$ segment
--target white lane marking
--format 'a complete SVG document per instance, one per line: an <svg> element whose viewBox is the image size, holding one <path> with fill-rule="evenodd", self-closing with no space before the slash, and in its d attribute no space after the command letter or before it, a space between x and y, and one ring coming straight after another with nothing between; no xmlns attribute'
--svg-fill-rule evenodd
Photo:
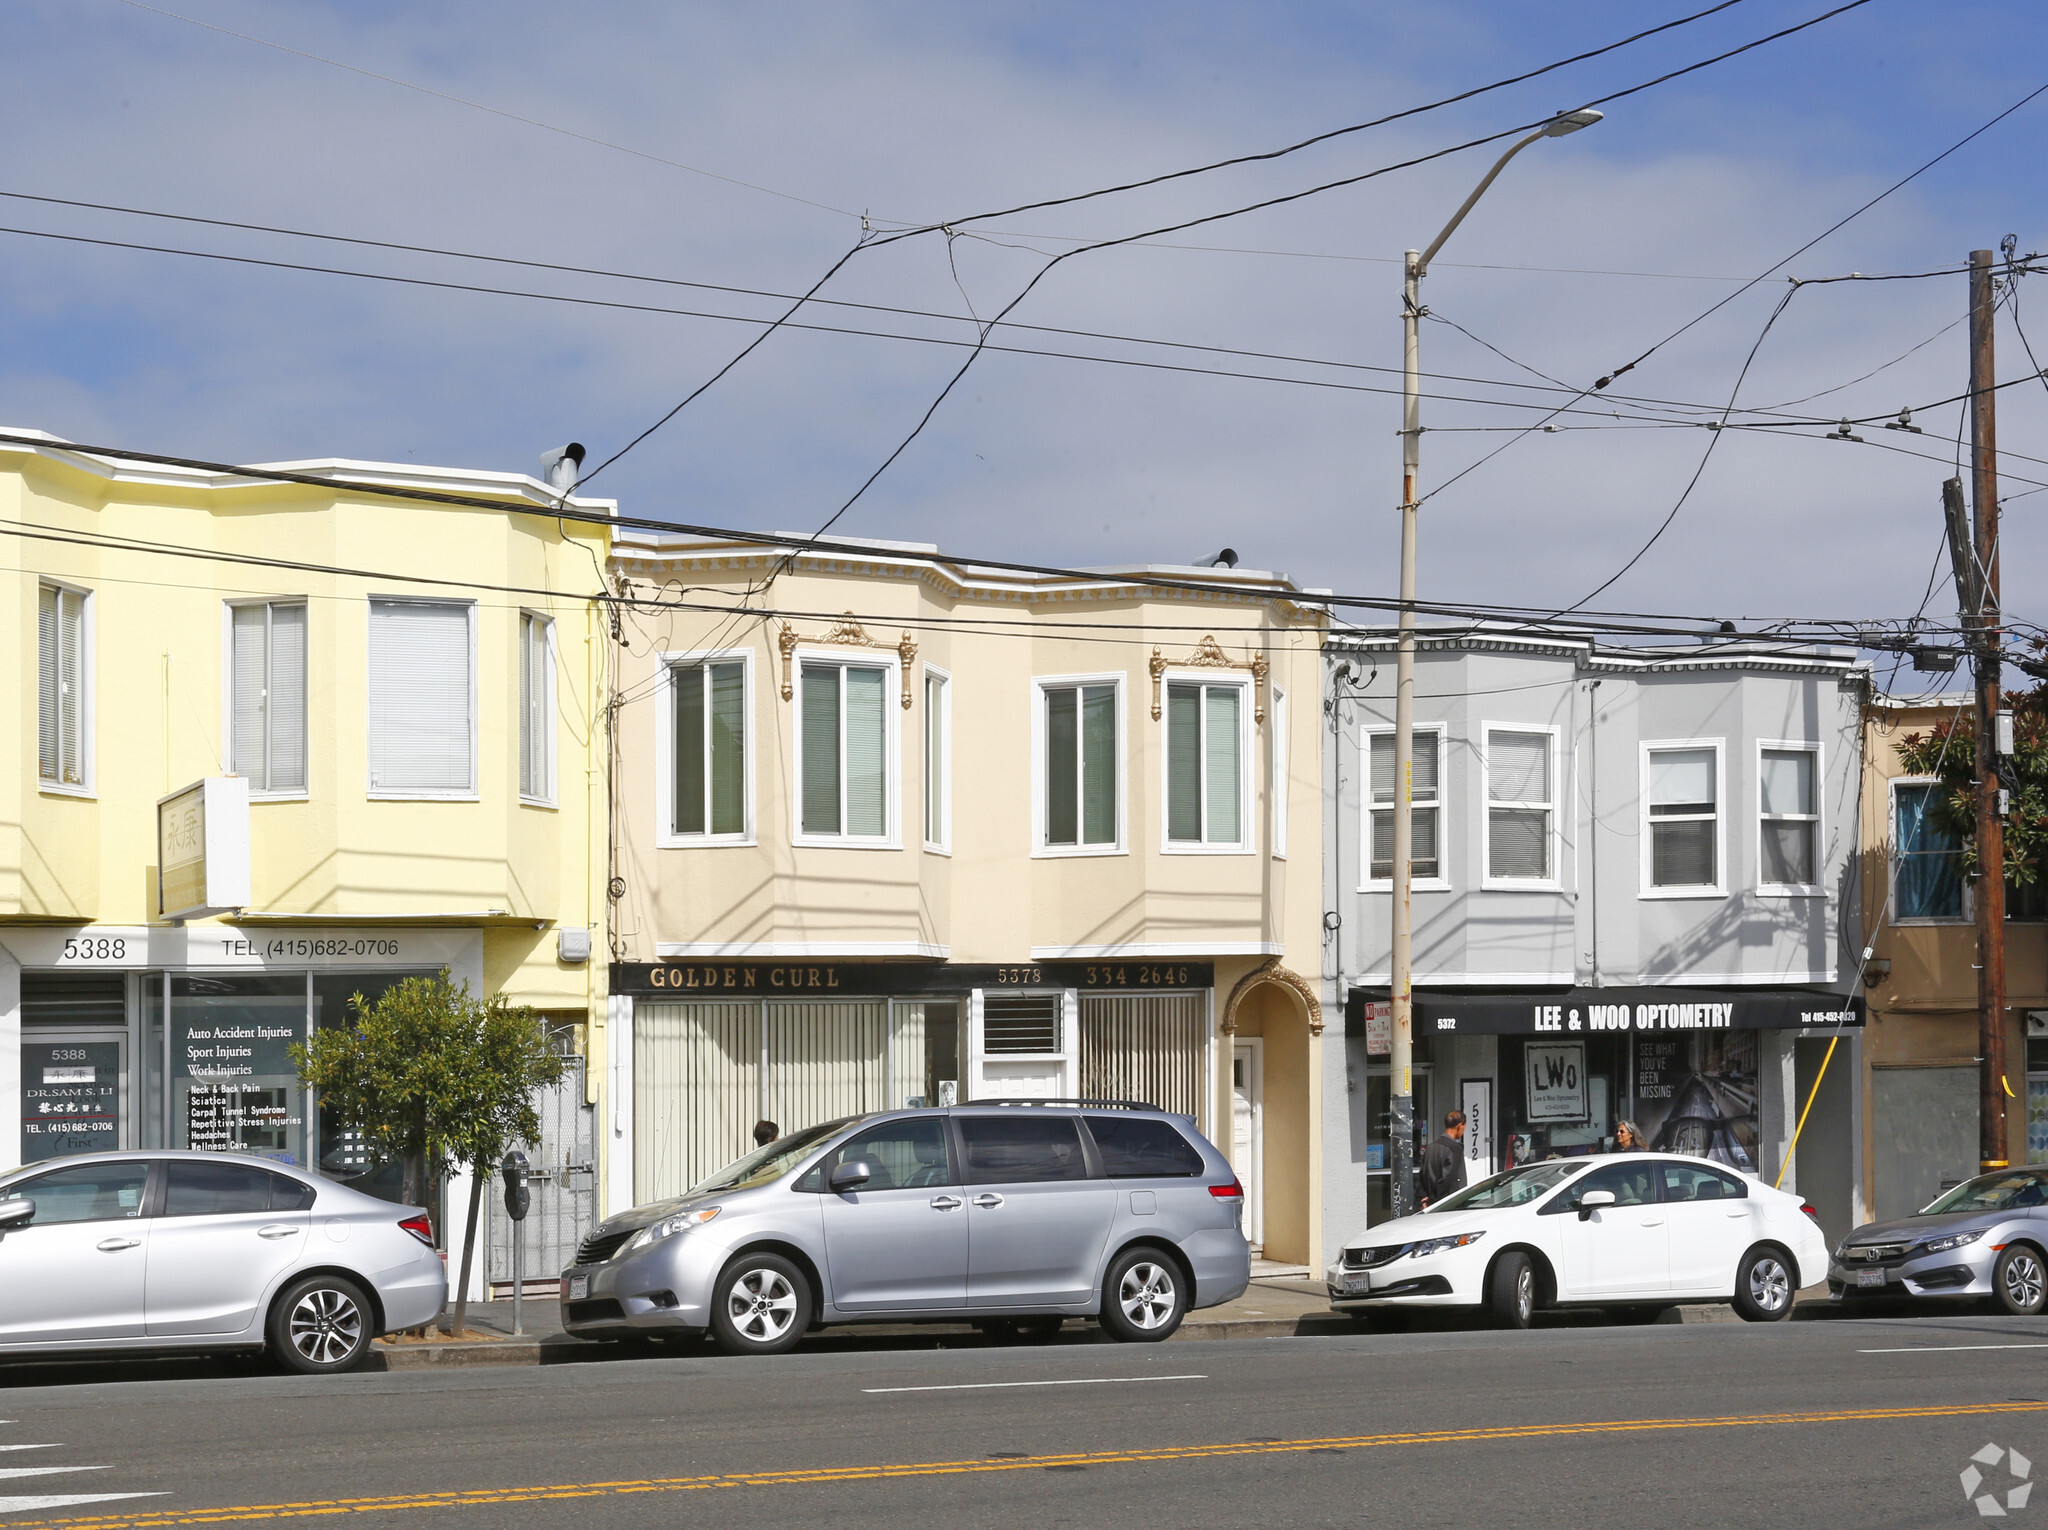
<svg viewBox="0 0 2048 1530"><path fill-rule="evenodd" d="M1886 1354L1905 1353L2048 1349L2048 1343L2023 1343L2019 1344L1995 1344L1936 1346L1915 1346L1899 1348L1873 1349L1863 1349L1856 1352L1866 1354Z"/></svg>
<svg viewBox="0 0 2048 1530"><path fill-rule="evenodd" d="M8 1468L0 1468L0 1479L9 1479L22 1477L50 1475L84 1471L107 1470L112 1468L105 1465L88 1466Z"/></svg>
<svg viewBox="0 0 2048 1530"><path fill-rule="evenodd" d="M988 1383L935 1385L862 1389L863 1393L874 1394L1057 1386L1179 1381L1208 1379L1206 1375L1174 1375L1166 1376L1091 1378Z"/></svg>
<svg viewBox="0 0 2048 1530"><path fill-rule="evenodd" d="M164 1492L125 1492L96 1494L0 1496L0 1513L56 1508L82 1504L151 1496L169 1496Z"/></svg>

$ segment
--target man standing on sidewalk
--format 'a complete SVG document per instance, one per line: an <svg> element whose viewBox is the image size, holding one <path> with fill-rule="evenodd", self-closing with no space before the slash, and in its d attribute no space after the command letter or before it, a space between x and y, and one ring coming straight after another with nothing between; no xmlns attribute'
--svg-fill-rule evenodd
<svg viewBox="0 0 2048 1530"><path fill-rule="evenodd" d="M1444 1117L1445 1132L1424 1150L1418 1178L1420 1202L1423 1209L1463 1188L1466 1182L1464 1157L1461 1145L1466 1123L1461 1111L1451 1110Z"/></svg>

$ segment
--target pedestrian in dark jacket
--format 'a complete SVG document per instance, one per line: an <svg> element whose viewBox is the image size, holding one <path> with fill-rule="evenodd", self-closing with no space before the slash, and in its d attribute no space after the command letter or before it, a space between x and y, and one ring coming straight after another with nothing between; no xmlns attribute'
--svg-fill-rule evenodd
<svg viewBox="0 0 2048 1530"><path fill-rule="evenodd" d="M1445 1113L1443 1134L1425 1149L1420 1167L1419 1186L1421 1205L1423 1209L1465 1187L1466 1179L1462 1141L1466 1127L1465 1117L1457 1109Z"/></svg>

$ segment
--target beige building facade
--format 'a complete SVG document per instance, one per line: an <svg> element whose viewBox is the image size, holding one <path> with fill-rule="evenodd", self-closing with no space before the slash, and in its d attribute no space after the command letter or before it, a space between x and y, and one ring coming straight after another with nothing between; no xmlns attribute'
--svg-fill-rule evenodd
<svg viewBox="0 0 2048 1530"><path fill-rule="evenodd" d="M608 1209L671 1195L751 1146L757 1119L788 1130L857 1111L1019 1095L1141 1099L1188 1114L1231 1157L1248 1189L1249 1231L1271 1259L1304 1264L1319 1241L1318 1106L1324 1012L1314 983L1321 935L1318 669L1325 613L1283 576L1224 567L1146 566L1060 577L965 566L922 544L841 544L831 554L627 531L612 564L623 603L611 745L612 877Z"/></svg>
<svg viewBox="0 0 2048 1530"><path fill-rule="evenodd" d="M1860 1158L1868 1202L1879 1219L1908 1215L1933 1198L1943 1185L1974 1176L1979 1160L1977 941L1972 882L1961 866L1962 842L1931 823L1927 810L1934 782L1905 772L1898 747L1907 737L1974 717L1975 694L1959 688L1949 693L1875 697L1866 712L1861 843L1865 861L1865 940L1870 949L1862 1075L1853 1082L1869 1100ZM2037 889L2008 889L2006 1050L2010 1091L2007 1156L2011 1162L2048 1162L2048 912Z"/></svg>

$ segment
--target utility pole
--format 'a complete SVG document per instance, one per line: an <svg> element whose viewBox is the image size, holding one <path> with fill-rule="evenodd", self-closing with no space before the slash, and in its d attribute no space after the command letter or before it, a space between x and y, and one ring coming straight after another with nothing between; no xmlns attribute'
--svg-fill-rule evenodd
<svg viewBox="0 0 2048 1530"><path fill-rule="evenodd" d="M1416 547L1419 505L1420 407L1419 324L1426 311L1421 304L1421 282L1433 258L1512 158L1539 139L1561 137L1601 121L1601 112L1585 108L1561 113L1506 149L1426 250L1405 252L1403 304L1404 342L1403 475L1392 812L1390 970L1391 1015L1389 1141L1390 1214L1398 1218L1415 1210L1414 1162L1412 923L1413 715L1416 644ZM1364 788L1369 874L1373 777L1369 755Z"/></svg>
<svg viewBox="0 0 2048 1530"><path fill-rule="evenodd" d="M1976 739L1977 807L1976 811L1978 971L1980 1086L1980 1172L2008 1167L2006 1052L2005 897L2003 870L2003 804L1998 754L2001 674L1998 477L1996 472L1993 251L1977 250L1969 255L1969 316L1972 468L1971 474L1976 611L1965 610L1965 627L1974 655L1977 696Z"/></svg>

